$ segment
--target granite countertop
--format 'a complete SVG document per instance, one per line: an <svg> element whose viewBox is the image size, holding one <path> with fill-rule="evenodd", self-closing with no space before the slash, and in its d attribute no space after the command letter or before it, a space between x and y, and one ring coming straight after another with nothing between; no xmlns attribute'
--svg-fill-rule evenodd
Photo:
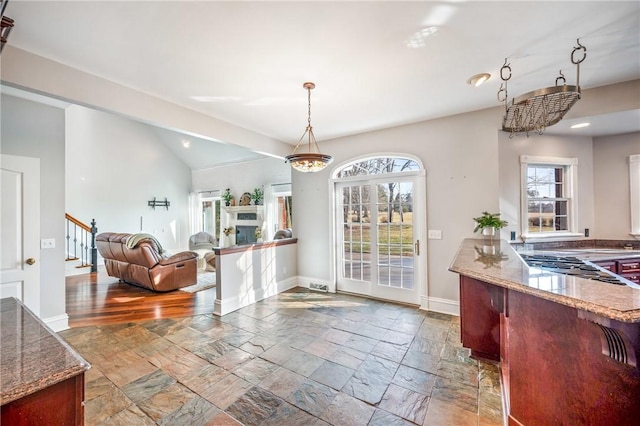
<svg viewBox="0 0 640 426"><path fill-rule="evenodd" d="M535 253L556 256L570 256L577 257L584 260L595 262L601 261L629 259L632 258L640 258L640 250L611 249L595 248L583 248L579 249L571 248L565 249L539 250L520 250L519 253Z"/></svg>
<svg viewBox="0 0 640 426"><path fill-rule="evenodd" d="M51 330L20 302L14 298L2 298L0 302L0 406L23 397L82 373L90 368L89 364L55 333Z"/></svg>
<svg viewBox="0 0 640 426"><path fill-rule="evenodd" d="M542 298L619 321L636 323L640 322L640 289L609 284L529 267L507 241L499 240L465 239L462 243L449 269L453 272L503 287ZM619 259L624 257L615 252L595 252L589 257L588 249L564 251L554 248L553 252L567 256L574 256L589 260ZM640 256L640 253L627 253L629 257ZM544 254L551 254L550 250L545 250ZM542 252L528 250L527 253Z"/></svg>

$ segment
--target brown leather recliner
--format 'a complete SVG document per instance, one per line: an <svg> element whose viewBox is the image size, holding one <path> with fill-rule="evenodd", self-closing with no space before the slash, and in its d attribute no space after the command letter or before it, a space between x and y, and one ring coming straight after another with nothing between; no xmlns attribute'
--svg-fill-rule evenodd
<svg viewBox="0 0 640 426"><path fill-rule="evenodd" d="M103 257L108 275L129 283L160 292L165 292L195 284L197 280L197 254L190 251L181 252L166 258L161 254L162 250L158 242L152 236L140 238L140 234L133 234L106 232L96 236L96 243L99 253ZM127 241L137 235L135 246L129 248Z"/></svg>

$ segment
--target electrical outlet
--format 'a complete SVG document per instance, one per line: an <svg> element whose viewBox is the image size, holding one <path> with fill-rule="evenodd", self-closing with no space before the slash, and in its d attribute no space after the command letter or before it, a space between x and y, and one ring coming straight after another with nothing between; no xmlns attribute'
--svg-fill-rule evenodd
<svg viewBox="0 0 640 426"><path fill-rule="evenodd" d="M41 249L50 249L55 248L55 239L41 239Z"/></svg>
<svg viewBox="0 0 640 426"><path fill-rule="evenodd" d="M428 230L428 239L442 239L442 231L440 230Z"/></svg>

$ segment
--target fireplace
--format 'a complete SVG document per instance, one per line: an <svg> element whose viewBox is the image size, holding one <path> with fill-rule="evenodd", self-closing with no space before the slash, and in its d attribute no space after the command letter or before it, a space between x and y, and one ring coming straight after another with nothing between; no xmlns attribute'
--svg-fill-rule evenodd
<svg viewBox="0 0 640 426"><path fill-rule="evenodd" d="M235 206L223 207L223 211L227 214L221 214L221 228L231 227L235 227L235 244L238 245L252 244L258 242L255 234L257 229L261 229L263 237L265 230L264 211L263 206Z"/></svg>
<svg viewBox="0 0 640 426"><path fill-rule="evenodd" d="M258 227L256 226L252 226L236 225L236 245L251 244L257 242L257 239L255 235L255 232Z"/></svg>

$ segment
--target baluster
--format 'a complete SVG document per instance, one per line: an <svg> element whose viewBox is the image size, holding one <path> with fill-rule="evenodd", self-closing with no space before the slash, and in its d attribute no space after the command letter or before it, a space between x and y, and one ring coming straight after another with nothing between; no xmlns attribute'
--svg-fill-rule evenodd
<svg viewBox="0 0 640 426"><path fill-rule="evenodd" d="M69 222L67 219L66 226L66 251L67 255L66 256L66 260L70 260L70 243L69 226Z"/></svg>
<svg viewBox="0 0 640 426"><path fill-rule="evenodd" d="M78 225L74 224L74 231L73 242L74 254L74 258L76 259L78 258L77 251L77 226Z"/></svg>
<svg viewBox="0 0 640 426"><path fill-rule="evenodd" d="M91 226L91 272L97 272L97 249L95 243L95 237L97 233L97 229L95 219L92 219Z"/></svg>
<svg viewBox="0 0 640 426"><path fill-rule="evenodd" d="M80 233L81 231L81 240L80 244L81 258L81 264L82 266L86 266L88 265L86 261L87 260L86 253L87 249L86 238L86 230L83 229L85 228L81 228Z"/></svg>

